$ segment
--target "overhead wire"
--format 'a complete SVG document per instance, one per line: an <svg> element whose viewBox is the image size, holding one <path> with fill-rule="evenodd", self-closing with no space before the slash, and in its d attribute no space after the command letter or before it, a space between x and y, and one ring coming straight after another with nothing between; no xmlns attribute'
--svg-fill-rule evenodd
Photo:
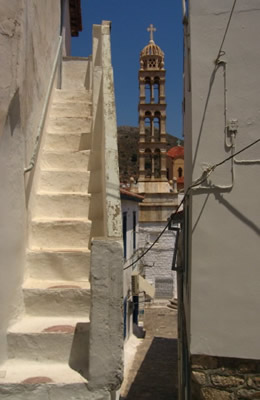
<svg viewBox="0 0 260 400"><path fill-rule="evenodd" d="M233 14L236 4L237 0L234 0L230 13L228 21L226 27L223 37L218 53L216 60L216 64L218 61L220 56L224 55L222 51L223 46L226 38L232 18Z"/></svg>
<svg viewBox="0 0 260 400"><path fill-rule="evenodd" d="M239 154L243 152L257 143L260 142L260 138L258 138L258 139L234 153L230 156L227 157L221 161L211 166L208 166L206 170L204 171L203 172L201 176L188 187L180 203L174 213L172 214L167 223L160 233L154 241L137 259L127 266L123 268L123 270L127 270L128 269L134 265L144 257L154 246L159 240L164 233L173 221L184 202L189 193L193 188L198 186L205 182L214 170L225 163Z"/></svg>

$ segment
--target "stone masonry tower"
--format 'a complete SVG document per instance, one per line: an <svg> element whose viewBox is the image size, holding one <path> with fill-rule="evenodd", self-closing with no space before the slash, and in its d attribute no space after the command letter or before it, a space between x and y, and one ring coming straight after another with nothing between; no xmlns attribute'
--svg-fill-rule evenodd
<svg viewBox="0 0 260 400"><path fill-rule="evenodd" d="M148 45L144 47L140 54L139 87L139 105L138 109L139 113L139 173L139 191L148 192L168 191L168 183L166 188L163 182L167 182L166 159L166 113L165 90L165 81L164 54L158 45L156 45L153 39L153 34L156 29L152 25L147 29L150 33L150 40Z"/></svg>
<svg viewBox="0 0 260 400"><path fill-rule="evenodd" d="M165 84L164 53L153 39L154 28L151 24L148 29L150 33L150 40L148 45L144 47L140 54L139 87L140 92L138 109L139 115L139 167L138 192L144 195L144 200L140 203L139 224L139 245L144 249L150 246L165 226L169 217L174 211L178 203L178 195L169 183L167 178L166 159L167 146L166 139L166 117ZM174 233L167 230L163 236L149 252L142 258L144 275L156 288L156 297L169 299L176 295L176 280L175 273L171 270L172 252L174 245Z"/></svg>

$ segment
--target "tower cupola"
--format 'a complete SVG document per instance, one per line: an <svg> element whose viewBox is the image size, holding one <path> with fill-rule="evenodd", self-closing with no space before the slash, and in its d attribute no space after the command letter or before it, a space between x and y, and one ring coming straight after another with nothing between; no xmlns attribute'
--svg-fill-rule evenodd
<svg viewBox="0 0 260 400"><path fill-rule="evenodd" d="M164 69L164 53L158 45L156 45L153 39L153 34L156 30L156 27L155 29L151 23L150 25L147 29L150 33L150 40L148 44L143 49L140 54L140 69L143 70L157 70Z"/></svg>

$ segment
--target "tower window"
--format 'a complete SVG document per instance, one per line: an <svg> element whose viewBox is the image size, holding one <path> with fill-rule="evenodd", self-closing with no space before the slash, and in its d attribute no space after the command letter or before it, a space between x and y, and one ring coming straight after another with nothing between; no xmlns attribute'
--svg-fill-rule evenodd
<svg viewBox="0 0 260 400"><path fill-rule="evenodd" d="M146 142L150 142L151 138L151 114L150 112L146 112L145 115L145 140Z"/></svg>
<svg viewBox="0 0 260 400"><path fill-rule="evenodd" d="M157 142L161 141L160 140L160 119L161 115L160 112L156 111L154 115L155 115L153 122L154 124L154 140Z"/></svg>
<svg viewBox="0 0 260 400"><path fill-rule="evenodd" d="M145 152L145 177L146 177L150 178L152 174L152 156L151 151L150 149L146 149Z"/></svg>
<svg viewBox="0 0 260 400"><path fill-rule="evenodd" d="M151 83L149 78L146 78L145 83L145 102L149 104L150 102L151 104Z"/></svg>
<svg viewBox="0 0 260 400"><path fill-rule="evenodd" d="M156 149L154 153L154 177L156 178L160 178L161 176L161 157L160 150L158 149Z"/></svg>
<svg viewBox="0 0 260 400"><path fill-rule="evenodd" d="M183 170L180 166L178 169L178 175L179 179L181 176L182 178Z"/></svg>
<svg viewBox="0 0 260 400"><path fill-rule="evenodd" d="M157 103L158 105L159 101L159 84L160 83L156 82L154 84L154 103Z"/></svg>

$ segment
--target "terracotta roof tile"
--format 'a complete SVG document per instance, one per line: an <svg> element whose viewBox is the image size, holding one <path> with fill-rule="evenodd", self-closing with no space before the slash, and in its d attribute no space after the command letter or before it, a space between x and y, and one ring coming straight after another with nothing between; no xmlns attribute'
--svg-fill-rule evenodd
<svg viewBox="0 0 260 400"><path fill-rule="evenodd" d="M167 153L167 157L168 156L172 158L180 158L184 157L184 147L182 146L176 146L172 147Z"/></svg>

